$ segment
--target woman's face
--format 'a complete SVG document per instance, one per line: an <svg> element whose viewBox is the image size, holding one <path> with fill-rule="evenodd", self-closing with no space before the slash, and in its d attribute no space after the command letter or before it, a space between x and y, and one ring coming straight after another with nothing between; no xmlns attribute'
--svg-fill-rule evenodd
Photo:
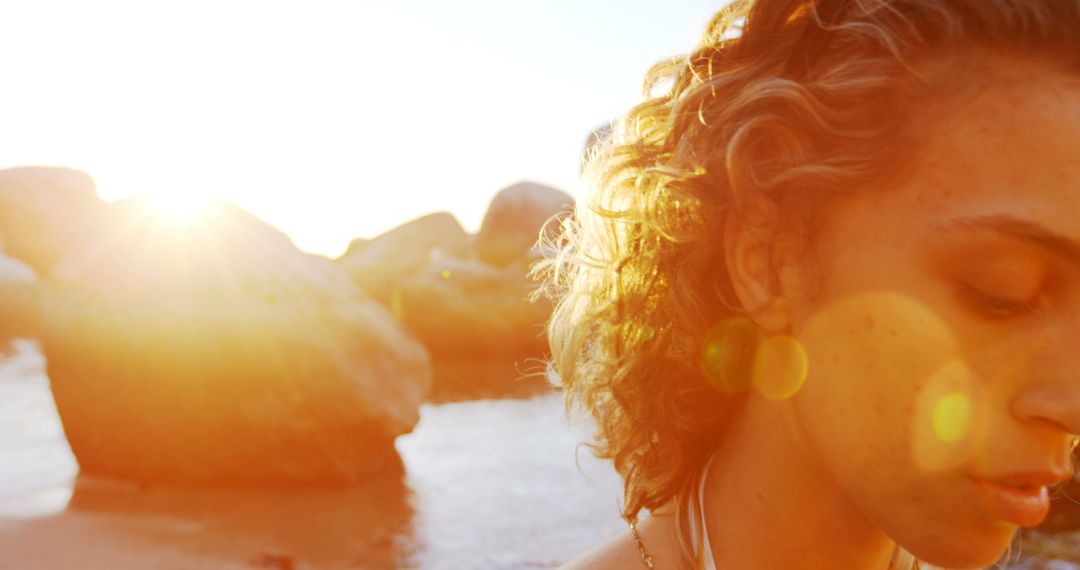
<svg viewBox="0 0 1080 570"><path fill-rule="evenodd" d="M1045 515L1045 486L1069 474L1069 433L1080 433L1080 79L1055 73L1014 70L937 121L912 177L898 189L854 193L842 198L828 211L814 249L824 278L818 295L795 311L791 333L801 342L809 358L808 380L791 402L810 445L860 513L920 559L945 566L968 567L992 563L1006 548L1018 526L1036 525Z"/></svg>

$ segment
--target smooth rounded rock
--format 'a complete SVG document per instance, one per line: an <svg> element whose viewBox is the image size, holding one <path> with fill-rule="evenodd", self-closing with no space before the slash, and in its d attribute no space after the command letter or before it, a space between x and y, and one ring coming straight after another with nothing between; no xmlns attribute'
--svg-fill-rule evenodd
<svg viewBox="0 0 1080 570"><path fill-rule="evenodd" d="M529 298L535 286L526 276L527 268L524 264L496 268L478 261L446 258L432 263L416 276L403 280L395 292L390 306L397 317L419 336L432 353L437 355L514 357L519 356L541 356L547 348L544 326L551 310L550 302L544 297L533 303Z"/></svg>
<svg viewBox="0 0 1080 570"><path fill-rule="evenodd" d="M393 289L402 279L417 274L435 258L450 255L460 255L469 250L471 240L454 216L444 211L426 215L401 225L371 240L354 240L346 254L338 259L338 263L355 282L383 302L387 302Z"/></svg>
<svg viewBox="0 0 1080 570"><path fill-rule="evenodd" d="M83 471L149 482L269 484L352 483L397 461L393 438L412 429L431 382L430 358L421 344L331 262L299 251L285 235L232 205L214 204L193 222L169 222L153 216L138 199L113 204L100 233L64 256L50 276L43 345L55 400L71 447Z"/></svg>
<svg viewBox="0 0 1080 570"><path fill-rule="evenodd" d="M490 204L476 238L476 251L481 259L487 263L498 266L505 266L529 257L540 238L541 230L549 239L557 233L558 227L551 217L570 210L574 203L573 198L564 192L544 185L530 182L521 182L499 191Z"/></svg>

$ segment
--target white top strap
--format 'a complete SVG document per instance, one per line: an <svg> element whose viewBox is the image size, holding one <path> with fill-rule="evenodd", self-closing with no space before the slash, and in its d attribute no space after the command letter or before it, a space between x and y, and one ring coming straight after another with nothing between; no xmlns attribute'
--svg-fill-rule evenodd
<svg viewBox="0 0 1080 570"><path fill-rule="evenodd" d="M692 542L695 552L698 551L697 539L698 535L698 524L701 529L704 570L716 570L716 566L713 558L704 515L704 497L708 471L716 454L714 453L707 462L703 470L700 478L697 504L691 503L690 508L690 527Z"/></svg>

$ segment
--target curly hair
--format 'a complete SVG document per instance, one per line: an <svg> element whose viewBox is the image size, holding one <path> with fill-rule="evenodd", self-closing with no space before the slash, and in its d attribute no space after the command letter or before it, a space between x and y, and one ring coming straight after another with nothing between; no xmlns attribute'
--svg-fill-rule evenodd
<svg viewBox="0 0 1080 570"><path fill-rule="evenodd" d="M1080 0L734 0L720 9L693 53L656 64L644 83L644 101L616 122L588 154L583 175L586 190L546 258L533 268L557 303L547 328L551 351L549 377L565 391L567 414L583 409L595 420L596 431L588 445L597 457L612 460L624 483L624 517L633 522L643 508L652 511L674 500L682 552L687 564L700 559L692 546L687 517L702 468L742 397L711 388L697 364L708 328L741 312L724 262L723 229L726 216L743 216L746 197L758 192L776 203L791 231L812 234L816 211L845 192L888 187L902 181L918 153L922 102L971 89L936 62L978 66L981 56L1026 57L1077 70L1080 51Z"/></svg>

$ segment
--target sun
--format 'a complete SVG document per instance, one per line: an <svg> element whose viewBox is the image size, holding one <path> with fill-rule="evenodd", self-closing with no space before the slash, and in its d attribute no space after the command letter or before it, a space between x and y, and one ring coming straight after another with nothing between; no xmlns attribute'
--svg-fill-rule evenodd
<svg viewBox="0 0 1080 570"><path fill-rule="evenodd" d="M166 192L148 192L140 195L141 201L150 213L168 223L186 225L197 221L203 217L209 208L210 204L210 197L196 193Z"/></svg>

